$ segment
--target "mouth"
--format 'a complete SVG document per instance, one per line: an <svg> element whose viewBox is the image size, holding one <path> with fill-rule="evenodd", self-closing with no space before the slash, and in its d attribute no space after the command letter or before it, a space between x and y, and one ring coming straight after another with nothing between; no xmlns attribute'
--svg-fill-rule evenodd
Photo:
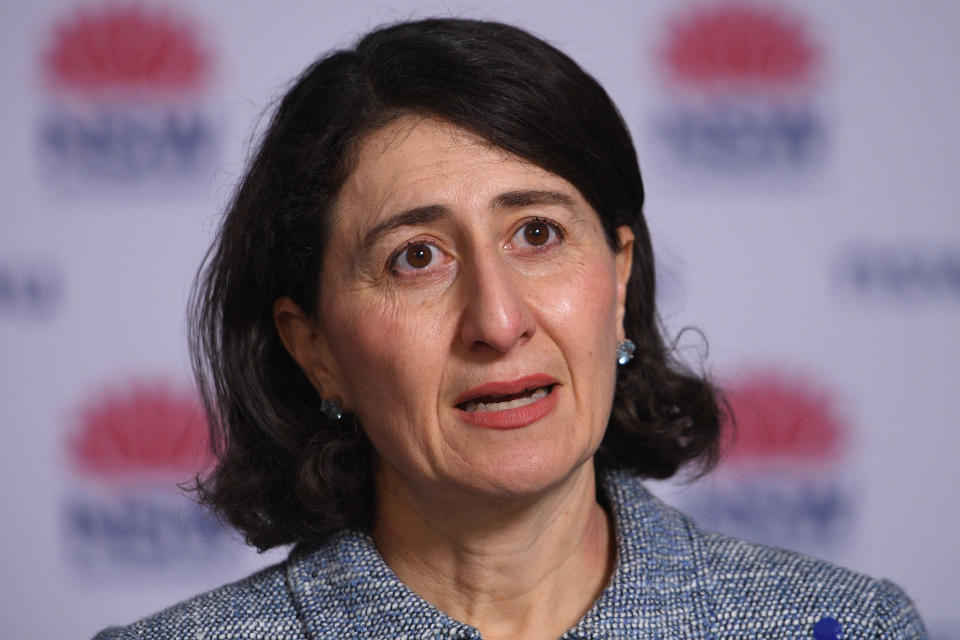
<svg viewBox="0 0 960 640"><path fill-rule="evenodd" d="M509 381L497 381L481 385L465 392L455 399L455 409L461 420L470 425L489 429L502 430L517 429L531 425L550 415L557 406L561 386L557 380L547 374L536 374Z"/></svg>
<svg viewBox="0 0 960 640"><path fill-rule="evenodd" d="M457 404L456 407L469 413L484 412L493 412L519 408L533 403L548 396L553 390L556 383L524 389L521 392L497 395L485 395Z"/></svg>
<svg viewBox="0 0 960 640"><path fill-rule="evenodd" d="M481 385L463 393L455 401L455 409L461 420L470 425L489 429L506 430L521 428L535 423L552 413L558 404L559 388L561 386L557 380L547 374L536 374L509 381L497 381Z"/></svg>

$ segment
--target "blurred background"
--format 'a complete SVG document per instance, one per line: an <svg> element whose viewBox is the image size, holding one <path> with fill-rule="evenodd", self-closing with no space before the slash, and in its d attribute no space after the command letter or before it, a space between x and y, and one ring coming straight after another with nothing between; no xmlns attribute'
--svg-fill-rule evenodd
<svg viewBox="0 0 960 640"><path fill-rule="evenodd" d="M205 465L205 425L192 384L185 338L185 306L193 277L269 108L295 75L323 51L346 45L377 24L433 14L507 20L547 39L576 59L608 89L634 134L648 192L647 208L659 270L659 298L665 326L686 361L705 368L726 388L739 424L720 469L698 483L660 483L654 490L710 527L758 541L808 552L900 584L913 597L936 639L960 638L956 583L960 570L957 452L960 448L960 208L956 194L960 164L959 3L858 1L610 2L226 2L35 0L0 7L0 74L4 93L0 133L0 383L1 615L4 638L86 638L110 623L125 623L283 558L285 549L259 556L197 508L175 487ZM707 344L684 326L701 328Z"/></svg>

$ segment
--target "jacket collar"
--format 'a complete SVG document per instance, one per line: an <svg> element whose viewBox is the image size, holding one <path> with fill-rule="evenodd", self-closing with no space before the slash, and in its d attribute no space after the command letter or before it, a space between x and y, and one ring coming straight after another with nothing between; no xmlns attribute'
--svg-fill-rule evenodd
<svg viewBox="0 0 960 640"><path fill-rule="evenodd" d="M616 527L617 561L609 585L579 623L563 635L564 640L607 639L629 637L666 637L693 640L709 638L713 619L703 573L704 565L693 523L649 494L635 477L619 470L600 473L602 488L610 506ZM383 560L369 535L359 530L343 530L315 550L294 549L287 566L287 578L292 597L308 637L316 640L333 637L455 638L480 639L478 630L451 618L421 598L400 581Z"/></svg>

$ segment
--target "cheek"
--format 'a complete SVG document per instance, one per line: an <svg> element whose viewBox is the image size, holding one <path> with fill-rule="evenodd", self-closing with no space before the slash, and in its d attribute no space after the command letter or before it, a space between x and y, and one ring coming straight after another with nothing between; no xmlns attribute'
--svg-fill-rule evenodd
<svg viewBox="0 0 960 640"><path fill-rule="evenodd" d="M598 447L608 423L616 386L617 368L615 360L616 343L618 339L617 314L617 290L614 263L612 259L608 261L598 261L582 271L583 277L579 284L582 292L581 301L572 313L577 314L570 324L579 327L579 332L571 335L570 364L576 380L575 388L579 397L585 423L592 426L590 432L594 445Z"/></svg>
<svg viewBox="0 0 960 640"><path fill-rule="evenodd" d="M384 415L397 416L422 410L408 401L412 398L427 400L435 397L439 379L445 361L442 336L446 314L434 304L410 305L395 297L383 297L354 305L336 314L336 321L342 329L331 347L351 397L346 400L362 420L373 421Z"/></svg>
<svg viewBox="0 0 960 640"><path fill-rule="evenodd" d="M615 390L616 376L615 352L617 337L617 296L614 264L611 260L583 261L567 272L565 278L556 280L554 287L563 294L556 297L556 303L552 308L553 318L546 322L553 328L553 338L558 345L570 374L575 401L584 424L592 426L587 432L597 445L605 430Z"/></svg>
<svg viewBox="0 0 960 640"><path fill-rule="evenodd" d="M447 351L442 334L446 316L433 305L410 306L383 299L355 307L341 320L345 329L341 343L336 347L337 359L341 364L348 396L345 400L349 409L357 415L374 447L392 467L399 469L424 466L423 455L438 448L436 430L430 427L435 421L441 379L447 359Z"/></svg>
<svg viewBox="0 0 960 640"><path fill-rule="evenodd" d="M588 356L596 356L595 350L605 348L612 343L616 335L616 283L613 259L605 260L579 261L563 272L562 277L557 277L547 286L541 288L542 292L553 292L553 296L544 294L543 299L547 301L553 317L552 324L563 331L580 350L589 350Z"/></svg>

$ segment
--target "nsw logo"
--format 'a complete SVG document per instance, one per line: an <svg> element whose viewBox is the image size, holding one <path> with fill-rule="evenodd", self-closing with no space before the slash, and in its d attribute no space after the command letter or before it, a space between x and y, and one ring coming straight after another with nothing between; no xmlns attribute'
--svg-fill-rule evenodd
<svg viewBox="0 0 960 640"><path fill-rule="evenodd" d="M187 481L211 464L204 413L193 392L161 382L132 381L94 395L76 411L74 423L66 441L67 465L70 481L63 505L63 530L69 565L83 576L116 578L125 575L132 577L197 572L222 562L239 546L214 518L178 490L177 483Z"/></svg>
<svg viewBox="0 0 960 640"><path fill-rule="evenodd" d="M212 74L212 54L190 21L175 16L167 10L150 10L139 4L128 6L108 4L98 8L78 8L52 27L40 59L48 97L38 129L38 141L43 168L53 187L71 189L101 185L169 186L172 182L205 181L216 157L218 134L216 120L205 100Z"/></svg>
<svg viewBox="0 0 960 640"><path fill-rule="evenodd" d="M797 169L811 167L821 159L825 140L825 121L814 101L814 89L820 75L821 53L801 19L781 6L733 2L684 10L670 18L655 59L668 96L655 110L654 125L660 148L669 162L685 170L727 177L796 175Z"/></svg>
<svg viewBox="0 0 960 640"><path fill-rule="evenodd" d="M875 302L907 307L925 304L960 304L960 245L941 240L900 238L894 241L880 242L862 239L843 247L834 262L833 281L835 290L845 298L862 302Z"/></svg>
<svg viewBox="0 0 960 640"><path fill-rule="evenodd" d="M848 446L848 428L829 391L814 382L773 370L755 372L742 377L725 389L737 425L730 432L720 467L682 498L687 509L707 528L759 542L812 552L827 553L843 545L849 533L855 513L855 497L843 470Z"/></svg>

